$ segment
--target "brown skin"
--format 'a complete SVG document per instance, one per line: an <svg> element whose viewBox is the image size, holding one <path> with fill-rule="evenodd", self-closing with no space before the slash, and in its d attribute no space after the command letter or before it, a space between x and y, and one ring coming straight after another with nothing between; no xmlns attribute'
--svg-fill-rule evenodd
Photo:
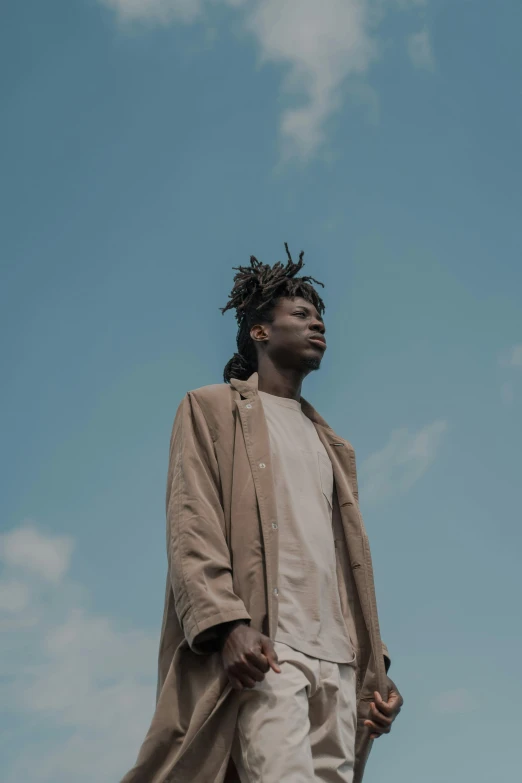
<svg viewBox="0 0 522 783"><path fill-rule="evenodd" d="M393 684L389 691L388 700L384 701L378 691L374 692L375 701L371 703L370 708L371 719L364 722L364 725L375 731L370 735L374 740L385 734L390 733L392 724L399 713L403 705L403 698Z"/></svg>
<svg viewBox="0 0 522 783"><path fill-rule="evenodd" d="M319 369L326 346L324 339L325 327L322 318L313 305L301 297L278 299L273 312L273 322L256 324L249 333L256 345L258 360L258 388L266 393L300 401L302 381L311 371ZM272 642L269 638L242 622L232 623L222 636L222 659L232 687L237 690L254 687L257 682L261 682L270 668L277 673L281 672ZM376 738L389 732L392 723L399 712L403 702L399 692L392 687L386 703L377 692L370 708L371 719L364 722L374 731L371 736Z"/></svg>
<svg viewBox="0 0 522 783"><path fill-rule="evenodd" d="M238 622L223 636L222 660L231 685L236 690L242 690L246 688L253 688L257 682L261 682L270 668L278 674L281 670L277 661L277 657L271 639L244 623Z"/></svg>

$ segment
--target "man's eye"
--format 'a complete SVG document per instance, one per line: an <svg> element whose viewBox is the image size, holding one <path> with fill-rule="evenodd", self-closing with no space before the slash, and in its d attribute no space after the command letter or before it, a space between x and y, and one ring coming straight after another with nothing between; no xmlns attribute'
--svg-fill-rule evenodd
<svg viewBox="0 0 522 783"><path fill-rule="evenodd" d="M298 311L294 314L296 315L306 317L306 313L305 313L302 311Z"/></svg>

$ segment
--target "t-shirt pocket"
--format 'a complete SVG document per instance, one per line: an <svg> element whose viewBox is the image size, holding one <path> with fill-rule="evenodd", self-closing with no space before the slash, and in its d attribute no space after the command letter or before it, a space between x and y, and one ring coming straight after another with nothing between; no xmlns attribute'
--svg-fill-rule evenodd
<svg viewBox="0 0 522 783"><path fill-rule="evenodd" d="M321 452L317 452L321 489L331 509L332 508L333 502L333 472L331 463L328 457Z"/></svg>

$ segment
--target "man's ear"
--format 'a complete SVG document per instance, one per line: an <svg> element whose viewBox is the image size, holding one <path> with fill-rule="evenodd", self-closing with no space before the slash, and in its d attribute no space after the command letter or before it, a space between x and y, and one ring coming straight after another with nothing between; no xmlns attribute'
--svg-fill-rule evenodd
<svg viewBox="0 0 522 783"><path fill-rule="evenodd" d="M250 333L251 338L256 342L263 342L267 340L269 336L266 325L256 324L251 328Z"/></svg>

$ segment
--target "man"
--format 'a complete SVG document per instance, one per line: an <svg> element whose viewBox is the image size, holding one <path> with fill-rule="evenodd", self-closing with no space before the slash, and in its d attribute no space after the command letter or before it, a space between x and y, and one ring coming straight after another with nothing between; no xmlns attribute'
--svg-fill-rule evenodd
<svg viewBox="0 0 522 783"><path fill-rule="evenodd" d="M374 739L389 732L403 700L387 674L389 654L381 642L368 540L359 510L355 458L351 445L337 435L301 396L301 383L311 371L319 369L325 350L324 303L311 283L322 284L312 278L296 276L303 266L303 252L295 264L285 243L289 262L271 267L252 257L248 267L238 267L230 298L223 312L234 308L238 323L237 352L225 367L224 384L203 387L187 394L177 411L172 434L167 493L167 548L169 567L159 659L158 699L154 717L136 764L122 783L218 783L239 778L242 783L359 783Z"/></svg>

